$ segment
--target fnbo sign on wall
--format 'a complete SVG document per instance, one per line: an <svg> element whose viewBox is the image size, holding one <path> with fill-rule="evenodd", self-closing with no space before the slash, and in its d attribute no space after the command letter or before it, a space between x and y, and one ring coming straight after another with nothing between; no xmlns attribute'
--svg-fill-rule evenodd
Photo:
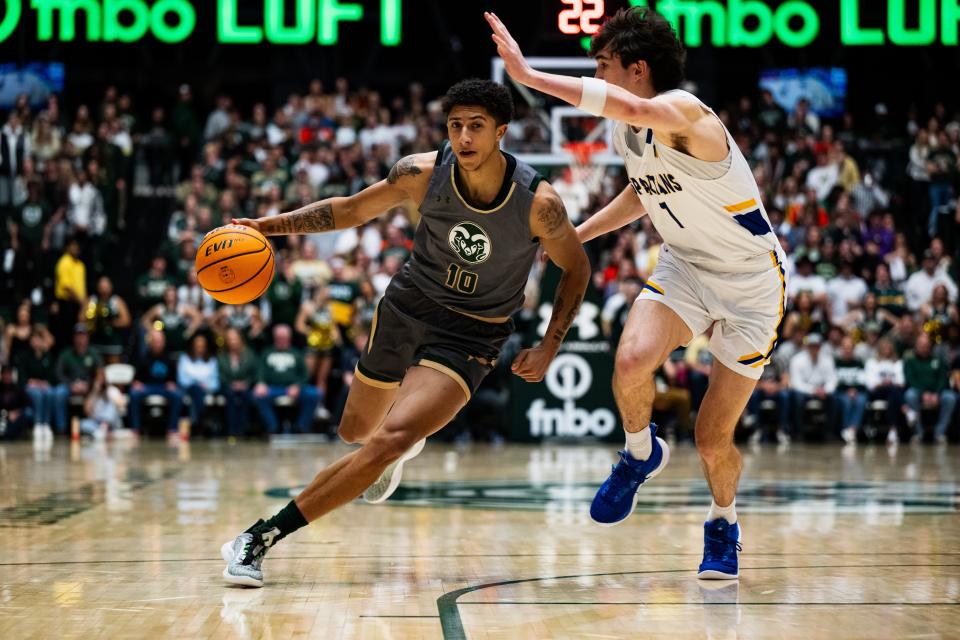
<svg viewBox="0 0 960 640"><path fill-rule="evenodd" d="M687 46L696 47L702 45L705 19L709 19L711 43L715 46L737 46L756 47L777 40L791 47L803 47L813 43L820 31L820 16L812 4L802 0L788 0L778 4L756 0L728 0L727 4L715 0L660 0L655 7L675 26L682 22L682 35ZM929 45L939 41L943 44L957 45L960 19L960 0L855 0L836 0L820 3L821 11L839 12L840 36L841 44L849 46L890 44L908 46ZM886 5L886 28L866 27L861 22L861 6L865 12L868 1L872 7ZM633 0L632 4L649 4Z"/></svg>
<svg viewBox="0 0 960 640"><path fill-rule="evenodd" d="M686 47L698 47L708 43L715 47L758 47L770 44L782 44L792 47L811 46L821 35L821 22L839 23L840 44L846 46L893 45L900 46L957 45L960 26L960 0L783 0L778 2L771 0L630 0L630 5L651 7L663 15L676 29ZM591 36L598 30L605 14L610 13L604 0L560 0L561 7L557 15L558 28L563 34ZM872 14L881 14L882 25L867 23L864 18L868 11ZM589 45L586 36L582 44Z"/></svg>
<svg viewBox="0 0 960 640"><path fill-rule="evenodd" d="M362 20L367 3L348 2L337 0L296 0L288 12L285 0L264 0L255 4L263 7L261 24L240 24L238 5L249 0L139 0L0 0L0 7L4 8L0 22L0 42L5 41L15 32L27 10L35 12L38 41L136 42L150 35L163 43L179 43L190 37L197 25L195 2L217 2L217 41L226 44L258 44L264 42L289 45L315 43L322 45L336 44L339 38L339 23ZM388 46L399 45L401 35L401 0L376 0L376 9L379 13L381 43Z"/></svg>

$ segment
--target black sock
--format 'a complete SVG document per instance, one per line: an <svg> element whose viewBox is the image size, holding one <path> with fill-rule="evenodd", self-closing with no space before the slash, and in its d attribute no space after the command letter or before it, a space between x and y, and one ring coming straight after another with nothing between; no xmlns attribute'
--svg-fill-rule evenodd
<svg viewBox="0 0 960 640"><path fill-rule="evenodd" d="M279 535L274 536L267 546L272 546L291 533L309 524L302 514L293 500L275 515L267 520L259 522L250 529L262 534L276 528L279 530Z"/></svg>

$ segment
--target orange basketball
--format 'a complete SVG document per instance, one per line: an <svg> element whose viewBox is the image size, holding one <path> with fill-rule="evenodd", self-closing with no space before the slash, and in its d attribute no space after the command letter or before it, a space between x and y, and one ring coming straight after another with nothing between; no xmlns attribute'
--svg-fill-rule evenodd
<svg viewBox="0 0 960 640"><path fill-rule="evenodd" d="M271 245L261 233L250 227L239 225L226 225L210 232L203 240L197 252L195 263L199 284L215 299L226 304L244 304L256 299L264 293L272 281L275 269L274 253Z"/></svg>

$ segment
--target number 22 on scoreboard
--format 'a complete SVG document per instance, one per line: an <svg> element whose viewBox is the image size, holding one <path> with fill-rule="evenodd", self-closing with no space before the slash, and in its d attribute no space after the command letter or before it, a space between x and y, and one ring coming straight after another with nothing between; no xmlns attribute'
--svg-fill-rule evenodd
<svg viewBox="0 0 960 640"><path fill-rule="evenodd" d="M562 33L572 35L582 33L590 35L594 34L600 29L600 24L593 22L603 17L604 13L604 0L560 0L564 5L571 5L569 9L562 10L558 15L558 27Z"/></svg>

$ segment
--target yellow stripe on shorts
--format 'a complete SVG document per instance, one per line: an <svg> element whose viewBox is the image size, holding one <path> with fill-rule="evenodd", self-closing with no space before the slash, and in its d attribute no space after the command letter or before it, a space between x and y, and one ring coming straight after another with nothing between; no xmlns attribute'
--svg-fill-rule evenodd
<svg viewBox="0 0 960 640"><path fill-rule="evenodd" d="M643 288L648 289L652 291L661 295L665 295L663 289L658 285L650 280L647 280Z"/></svg>

